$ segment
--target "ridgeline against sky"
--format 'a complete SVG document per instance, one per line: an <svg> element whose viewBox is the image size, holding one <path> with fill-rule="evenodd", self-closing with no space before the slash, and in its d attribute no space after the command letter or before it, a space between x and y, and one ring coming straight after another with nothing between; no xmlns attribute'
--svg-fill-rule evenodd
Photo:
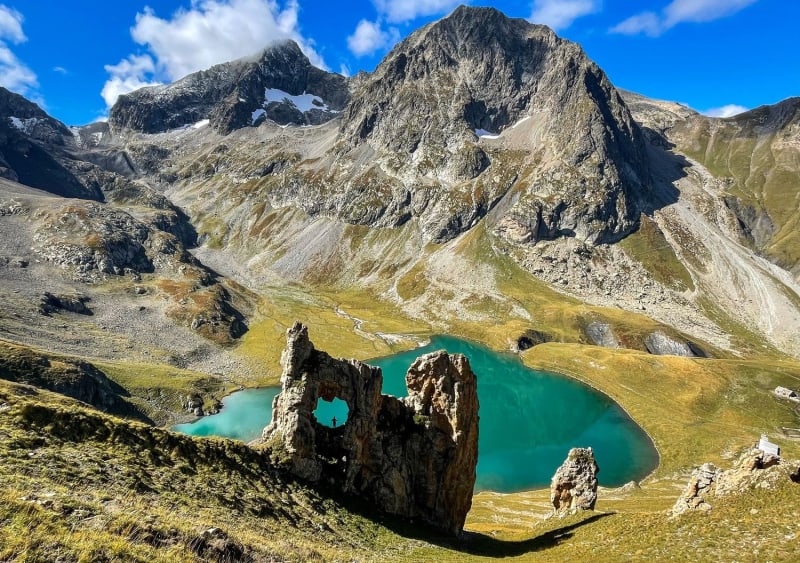
<svg viewBox="0 0 800 563"><path fill-rule="evenodd" d="M793 43L796 23L800 18L800 3L777 0L652 0L633 4L624 0L495 0L486 2L462 0L355 0L343 5L319 0L155 0L107 4L101 9L89 2L49 3L46 8L17 0L6 0L0 6L0 85L33 99L66 124L86 123L106 116L118 95L149 84L166 83L215 64L257 53L274 40L294 39L315 66L347 75L363 70L371 71L395 44L415 29L452 11L460 3L494 6L510 16L548 25L561 35L579 43L606 72L616 86L652 97L681 102L710 115L729 115L764 104L773 103L800 92L800 66Z"/></svg>

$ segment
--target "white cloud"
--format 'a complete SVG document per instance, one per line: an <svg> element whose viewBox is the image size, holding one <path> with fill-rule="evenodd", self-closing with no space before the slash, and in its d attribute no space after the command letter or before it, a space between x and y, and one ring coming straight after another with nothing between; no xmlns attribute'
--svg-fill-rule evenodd
<svg viewBox="0 0 800 563"><path fill-rule="evenodd" d="M708 22L732 15L753 4L759 0L673 0L658 15L654 12L644 12L629 18L611 28L609 32L630 35L642 33L652 37L660 35L678 24L686 22L701 23Z"/></svg>
<svg viewBox="0 0 800 563"><path fill-rule="evenodd" d="M23 17L19 12L4 5L0 4L0 38L11 41L16 44L26 41L27 39L23 32L22 27Z"/></svg>
<svg viewBox="0 0 800 563"><path fill-rule="evenodd" d="M681 22L709 22L735 13L756 2L758 0L674 0L664 9L665 25L671 27Z"/></svg>
<svg viewBox="0 0 800 563"><path fill-rule="evenodd" d="M658 14L651 12L642 12L644 13L632 16L618 24L610 29L610 33L617 33L627 35L636 35L642 33L651 37L659 36L663 30L663 25Z"/></svg>
<svg viewBox="0 0 800 563"><path fill-rule="evenodd" d="M701 113L707 116L712 117L725 118L734 116L749 110L744 106L734 104L730 104L718 108L714 108L703 111Z"/></svg>
<svg viewBox="0 0 800 563"><path fill-rule="evenodd" d="M60 74L65 75L69 74L69 71L65 68L61 66L54 66L52 70L57 73Z"/></svg>
<svg viewBox="0 0 800 563"><path fill-rule="evenodd" d="M132 55L118 64L105 67L111 76L103 89L103 96L110 108L118 95L139 86L162 81L173 81L193 72L208 68L214 65L254 54L276 41L290 39L296 41L313 64L321 68L327 68L322 57L314 49L313 42L303 37L298 26L298 0L288 0L281 5L277 0L192 0L191 9L180 9L168 19L161 18L149 8L138 14L130 35L149 52L144 55ZM152 70L143 65L142 57L150 58Z"/></svg>
<svg viewBox="0 0 800 563"><path fill-rule="evenodd" d="M19 44L28 40L22 29L23 16L19 12L4 5L0 4L0 86L32 98L39 99L35 91L38 86L38 80L36 74L15 56L8 44Z"/></svg>
<svg viewBox="0 0 800 563"><path fill-rule="evenodd" d="M450 11L460 4L469 2L469 0L372 0L378 14L375 22L361 19L352 35L348 36L347 41L349 50L357 57L373 54L377 51L390 48L401 39L400 31L395 27L384 28L384 23L395 24L406 23L421 17L444 14Z"/></svg>
<svg viewBox="0 0 800 563"><path fill-rule="evenodd" d="M349 67L346 63L341 63L339 73L340 74L345 77L350 77L351 75L351 71Z"/></svg>
<svg viewBox="0 0 800 563"><path fill-rule="evenodd" d="M102 88L101 94L109 109L116 101L119 96L144 87L162 84L152 79L156 69L155 61L148 55L132 55L115 65L105 65L105 70L111 75Z"/></svg>
<svg viewBox="0 0 800 563"><path fill-rule="evenodd" d="M381 16L391 23L401 23L411 21L419 17L443 14L450 11L460 4L467 3L463 0L373 0L373 3Z"/></svg>
<svg viewBox="0 0 800 563"><path fill-rule="evenodd" d="M569 27L577 18L600 11L601 5L601 0L535 0L532 13L529 20L534 23L547 25L556 30L565 29Z"/></svg>
<svg viewBox="0 0 800 563"><path fill-rule="evenodd" d="M399 40L399 31L395 28L390 28L388 31L382 30L380 22L372 22L362 19L357 26L353 35L348 36L347 41L349 50L358 57L372 54L378 50L392 45Z"/></svg>

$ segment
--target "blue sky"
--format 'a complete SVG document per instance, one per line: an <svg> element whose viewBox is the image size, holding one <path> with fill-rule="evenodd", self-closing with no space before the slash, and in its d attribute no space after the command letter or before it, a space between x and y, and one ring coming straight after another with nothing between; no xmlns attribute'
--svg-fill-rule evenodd
<svg viewBox="0 0 800 563"><path fill-rule="evenodd" d="M393 45L418 27L447 14L461 2L448 0L351 0L345 3L328 0L119 0L101 3L96 0L0 0L0 84L39 102L53 115L68 124L85 124L107 114L108 108L118 94L145 84L170 82L194 70L257 52L273 39L294 38L317 65L343 74L373 69ZM562 36L581 44L589 56L605 70L615 85L652 97L683 102L698 110L725 114L800 95L800 59L797 43L800 2L785 0L659 0L632 2L628 0L474 0L471 5L493 6L512 16L550 25Z"/></svg>

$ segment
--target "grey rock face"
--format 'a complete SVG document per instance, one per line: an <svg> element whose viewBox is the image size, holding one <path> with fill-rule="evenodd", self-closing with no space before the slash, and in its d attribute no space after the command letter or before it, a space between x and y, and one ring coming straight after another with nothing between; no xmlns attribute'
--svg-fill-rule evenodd
<svg viewBox="0 0 800 563"><path fill-rule="evenodd" d="M274 460L299 477L315 483L323 483L372 502L380 511L408 518L418 519L454 535L460 533L471 504L477 464L478 408L476 379L465 357L437 352L418 358L405 376L410 395L403 399L381 395L382 377L381 370L354 360L337 360L315 349L309 339L306 327L297 322L287 333L287 346L282 356L281 393L274 399L272 421L262 434ZM349 409L348 419L333 429L320 425L313 413L319 400L332 401L335 397L345 401Z"/></svg>
<svg viewBox="0 0 800 563"><path fill-rule="evenodd" d="M447 18L421 29L399 44L374 71L355 86L353 97L343 115L342 136L350 151L372 150L390 173L430 178L447 196L447 205L427 195L424 222L432 240L444 241L471 227L503 198L514 185L518 189L497 224L497 231L515 242L528 243L571 235L593 242L615 239L635 228L639 215L638 201L644 193L649 178L642 136L620 97L600 69L589 60L577 45L558 38L550 29L518 19L510 19L494 9L461 7ZM504 132L526 117L537 127L523 143L530 152L501 163L479 139L475 131ZM509 181L500 181L492 162L518 171ZM414 193L403 208L414 214Z"/></svg>
<svg viewBox="0 0 800 563"><path fill-rule="evenodd" d="M644 341L647 351L652 354L659 355L670 355L688 357L707 357L704 351L695 344L689 341L678 341L669 337L661 331L657 331L647 336Z"/></svg>
<svg viewBox="0 0 800 563"><path fill-rule="evenodd" d="M778 230L768 212L763 209L758 209L753 206L744 204L741 200L733 196L728 196L724 198L725 205L733 212L737 219L744 238L756 247L761 248L766 246Z"/></svg>
<svg viewBox="0 0 800 563"><path fill-rule="evenodd" d="M261 113L281 124L319 124L332 119L347 103L349 93L347 79L339 75L323 71L313 66L294 41L286 41L267 48L258 57L225 63L190 75L170 85L146 88L121 96L110 112L109 123L113 130L130 129L147 133L155 133L177 128L207 119L216 131L225 134L242 127L253 125ZM265 94L266 89L281 90L292 96L307 94L316 96L323 101L315 107L302 111L294 104L281 101L268 103Z"/></svg>
<svg viewBox="0 0 800 563"><path fill-rule="evenodd" d="M614 333L612 328L608 323L596 322L591 322L586 328L586 334L595 345L610 348L619 348L620 346L619 342Z"/></svg>
<svg viewBox="0 0 800 563"><path fill-rule="evenodd" d="M597 499L597 474L599 470L593 454L592 448L572 448L568 454L567 458L554 475L551 481L551 501L557 513L563 514L578 510L593 510Z"/></svg>

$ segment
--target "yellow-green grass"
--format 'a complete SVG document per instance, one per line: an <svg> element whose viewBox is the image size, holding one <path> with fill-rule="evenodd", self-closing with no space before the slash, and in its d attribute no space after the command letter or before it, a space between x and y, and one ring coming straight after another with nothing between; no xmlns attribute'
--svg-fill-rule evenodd
<svg viewBox="0 0 800 563"><path fill-rule="evenodd" d="M210 528L220 529L214 536L260 560L303 561L486 561L501 558L518 561L600 560L604 561L655 560L708 560L761 559L779 561L796 561L800 486L784 478L775 488L747 490L742 495L711 499L711 514L688 514L672 521L665 513L680 493L680 480L654 480L641 489L601 490L596 512L551 519L547 490L509 495L477 494L464 537L457 540L404 524L371 520L274 471L267 456L231 440L191 438L103 415L48 392L0 381L0 561L70 560L179 561L218 560L220 556L202 536Z"/></svg>
<svg viewBox="0 0 800 563"><path fill-rule="evenodd" d="M286 330L298 320L308 326L311 339L317 348L337 357L345 357L363 360L387 355L414 346L417 339L430 335L430 329L424 322L408 320L398 309L371 296L370 292L344 291L333 293L317 292L313 295L300 289L284 288L270 288L265 290L265 297L258 307L255 320L235 351L259 366L258 372L248 385L276 385L280 375L280 356L286 344ZM408 339L397 342L380 338L377 332L406 335ZM364 321L360 331L356 331L354 318Z"/></svg>
<svg viewBox="0 0 800 563"><path fill-rule="evenodd" d="M523 353L523 361L529 366L572 376L601 390L621 405L652 437L660 453L660 465L653 476L664 477L708 461L720 463L725 453L737 450L757 442L762 433L770 435L791 456L800 455L800 444L782 435L781 427L800 427L800 421L793 403L777 399L771 392L778 385L794 388L800 387L800 363L795 361L767 360L714 360L650 355L632 351L613 350L592 346L580 346L564 344L543 344Z"/></svg>
<svg viewBox="0 0 800 563"><path fill-rule="evenodd" d="M355 515L300 484L276 474L265 455L230 440L196 439L99 414L52 393L0 381L0 536L0 561L108 560L131 561L178 561L224 560L202 540L204 531L216 527L234 544L243 547L258 560L301 561L346 560L384 552L388 545L404 541L376 523ZM225 560L238 560L234 553Z"/></svg>
<svg viewBox="0 0 800 563"><path fill-rule="evenodd" d="M638 261L653 277L657 281L663 285L679 291L694 290L694 284L690 274L685 267L678 259L670 245L656 223L651 219L643 215L640 224L640 228L620 242L621 248L634 260Z"/></svg>
<svg viewBox="0 0 800 563"><path fill-rule="evenodd" d="M158 424L172 424L180 418L186 418L186 413L181 417L176 413L183 413L183 405L188 395L199 395L203 400L205 410L210 410L226 395L240 388L239 384L229 379L225 379L200 372L192 371L161 364L150 364L131 362L114 362L94 360L93 364L132 395L127 400L134 404Z"/></svg>

